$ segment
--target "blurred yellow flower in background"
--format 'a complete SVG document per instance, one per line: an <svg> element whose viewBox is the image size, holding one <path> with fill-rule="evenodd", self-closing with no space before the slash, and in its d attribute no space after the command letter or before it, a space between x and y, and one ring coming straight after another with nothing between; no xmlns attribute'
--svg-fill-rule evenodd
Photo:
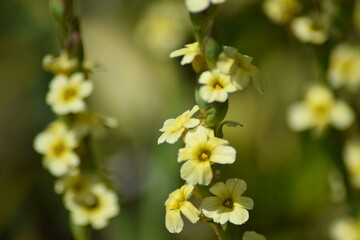
<svg viewBox="0 0 360 240"><path fill-rule="evenodd" d="M189 131L185 137L185 147L180 149L178 155L178 162L182 162L185 161L180 171L182 179L186 180L186 182L193 185L197 184L204 185L209 185L213 177L213 173L211 167L211 165L215 163L222 164L230 164L234 162L236 157L236 152L234 148L228 145L228 141L214 136L213 130L200 126L199 126L195 129Z"/></svg>
<svg viewBox="0 0 360 240"><path fill-rule="evenodd" d="M165 203L166 209L166 215L165 220L168 231L172 233L180 233L183 228L184 223L181 217L180 212L193 223L196 223L199 219L199 212L197 208L193 204L187 200L191 197L194 186L185 184L181 188L176 190L169 194L169 196Z"/></svg>
<svg viewBox="0 0 360 240"><path fill-rule="evenodd" d="M247 186L244 180L232 178L227 180L226 183L220 182L217 183L208 190L216 196L207 197L202 201L201 205L202 211L206 217L212 218L214 222L224 224L229 221L234 224L240 225L246 222L249 218L249 214L248 210L251 210L253 207L253 199L246 197L242 197L242 195L246 190Z"/></svg>
<svg viewBox="0 0 360 240"><path fill-rule="evenodd" d="M323 86L315 85L308 89L304 101L292 104L288 110L287 119L290 128L295 131L303 131L314 127L316 134L321 134L325 129L329 125L341 130L345 129L350 126L354 120L355 116L353 111L345 101L341 100L336 100L330 90Z"/></svg>
<svg viewBox="0 0 360 240"><path fill-rule="evenodd" d="M85 78L84 74L80 73L75 73L69 78L63 74L56 75L54 79L50 82L50 89L46 97L47 102L55 113L61 115L71 113L78 113L83 111L86 109L86 105L83 99L90 95L93 89L93 85L91 81Z"/></svg>
<svg viewBox="0 0 360 240"><path fill-rule="evenodd" d="M360 140L358 139L351 139L346 142L343 155L344 160L346 168L349 173L351 182L354 187L356 188L360 188Z"/></svg>
<svg viewBox="0 0 360 240"><path fill-rule="evenodd" d="M195 13L197 13L206 10L210 5L211 4L220 4L225 2L227 0L185 0L185 3L190 12Z"/></svg>
<svg viewBox="0 0 360 240"><path fill-rule="evenodd" d="M360 226L359 222L351 218L342 218L333 223L330 229L330 236L332 240L359 240L360 238Z"/></svg>
<svg viewBox="0 0 360 240"><path fill-rule="evenodd" d="M296 14L300 12L301 8L301 6L297 0L265 0L263 4L263 9L266 14L270 19L276 23L280 24L284 24L289 22Z"/></svg>
<svg viewBox="0 0 360 240"><path fill-rule="evenodd" d="M300 41L306 43L310 43L320 45L324 43L328 38L328 31L325 23L320 21L321 20L316 20L306 16L302 16L294 19L291 23L291 28L294 34L298 39Z"/></svg>
<svg viewBox="0 0 360 240"><path fill-rule="evenodd" d="M74 150L77 146L78 142L75 135L72 131L68 129L64 122L57 121L52 124L44 131L37 135L34 141L34 149L39 153L44 155L43 159L43 163L44 167L48 169L53 176L60 176L64 175L68 173L75 168L80 164L80 160L78 156Z"/></svg>
<svg viewBox="0 0 360 240"><path fill-rule="evenodd" d="M52 55L46 55L43 59L43 60L42 64L44 69L52 72L55 74L59 74L63 73L64 74L68 74L74 71L78 66L78 62L77 58L70 58L66 51L62 51L59 57L57 57L57 58Z"/></svg>
<svg viewBox="0 0 360 240"><path fill-rule="evenodd" d="M353 46L349 44L345 43L340 43L331 51L328 75L329 81L332 87L337 88L344 86L348 89L346 90L355 91L359 89L360 83L360 48L357 46Z"/></svg>

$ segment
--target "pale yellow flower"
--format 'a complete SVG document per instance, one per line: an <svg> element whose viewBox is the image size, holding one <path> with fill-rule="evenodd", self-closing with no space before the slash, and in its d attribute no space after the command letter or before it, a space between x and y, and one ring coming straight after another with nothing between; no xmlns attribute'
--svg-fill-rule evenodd
<svg viewBox="0 0 360 240"><path fill-rule="evenodd" d="M325 128L330 125L340 130L346 129L351 125L355 118L353 110L348 105L345 101L335 99L331 91L323 86L318 85L314 85L306 92L305 100L294 104L290 106L287 117L288 123L291 129L295 131L303 131L314 127L317 134L322 133Z"/></svg>
<svg viewBox="0 0 360 240"><path fill-rule="evenodd" d="M70 211L71 218L74 224L81 226L90 225L95 229L100 229L106 227L109 219L115 217L119 213L119 209L118 200L116 193L108 188L102 183L98 183L89 187L88 189L80 191L66 191L64 198L66 208Z"/></svg>
<svg viewBox="0 0 360 240"><path fill-rule="evenodd" d="M200 75L199 82L201 84L199 91L200 97L205 101L209 103L216 102L214 101L221 102L225 102L228 98L229 93L237 91L238 89L234 83L230 80L230 76L223 74L218 70L214 70L204 72Z"/></svg>
<svg viewBox="0 0 360 240"><path fill-rule="evenodd" d="M74 71L75 71L78 66L78 62L77 58L70 58L70 56L64 51L65 52L61 52L60 56L58 57L57 58L51 55L46 55L43 60L42 64L43 64L44 69L52 72L56 74L68 74Z"/></svg>
<svg viewBox="0 0 360 240"><path fill-rule="evenodd" d="M203 214L207 217L212 218L214 222L224 224L229 221L234 224L240 225L246 222L249 218L249 214L248 210L251 210L253 207L253 199L246 197L241 196L246 190L247 187L246 182L240 179L236 179L228 179L226 183L220 182L217 183L208 190L216 196L207 197L202 201L201 206Z"/></svg>
<svg viewBox="0 0 360 240"><path fill-rule="evenodd" d="M246 231L243 236L242 240L266 240L266 238L264 236L253 231Z"/></svg>
<svg viewBox="0 0 360 240"><path fill-rule="evenodd" d="M358 139L353 139L346 142L343 156L344 158L345 165L349 173L351 182L354 187L356 188L360 188L360 140Z"/></svg>
<svg viewBox="0 0 360 240"><path fill-rule="evenodd" d="M236 152L234 148L228 145L228 141L220 138L214 137L214 132L211 130L202 126L198 126L197 128L188 132L185 137L185 147L180 149L178 155L178 162L186 161L182 166L180 171L182 179L186 180L186 182L193 185L197 184L204 185L209 185L213 177L213 173L211 167L211 165L215 163L224 164L230 164L234 162L236 157Z"/></svg>
<svg viewBox="0 0 360 240"><path fill-rule="evenodd" d="M306 43L310 43L319 45L324 43L328 38L328 33L327 26L323 23L319 21L315 21L315 20L311 18L306 16L302 16L294 19L291 24L291 27L294 34L300 41Z"/></svg>
<svg viewBox="0 0 360 240"><path fill-rule="evenodd" d="M351 45L346 43L341 43L334 48L331 53L330 58L330 62L328 76L330 84L335 88L339 88L343 86L346 86L348 90L353 91L358 90L360 83L360 48Z"/></svg>
<svg viewBox="0 0 360 240"><path fill-rule="evenodd" d="M60 176L64 175L68 173L74 169L80 164L80 160L74 149L78 146L78 142L74 133L70 130L67 127L63 122L57 121L49 126L46 130L42 132L37 135L34 141L34 147L37 152L44 155L43 160L43 164L52 174L56 176Z"/></svg>
<svg viewBox="0 0 360 240"><path fill-rule="evenodd" d="M270 19L276 23L283 24L289 22L292 18L294 16L301 10L301 6L297 0L265 0L263 5L263 9L266 14Z"/></svg>
<svg viewBox="0 0 360 240"><path fill-rule="evenodd" d="M214 5L220 4L225 2L227 0L185 0L185 3L189 11L193 13L197 13L206 10L210 5L211 4L216 4Z"/></svg>
<svg viewBox="0 0 360 240"><path fill-rule="evenodd" d="M50 85L50 89L46 97L47 103L51 106L53 111L57 114L63 115L61 114L77 113L81 112L85 110L86 106L84 99L90 95L93 89L93 85L90 80L86 80L84 74L80 73L75 73L69 78L65 75L58 75L51 81Z"/></svg>
<svg viewBox="0 0 360 240"><path fill-rule="evenodd" d="M176 57L183 56L181 63L181 65L183 65L191 63L195 58L195 57L201 53L198 42L196 42L189 44L185 45L185 47L174 51L170 53L170 57L172 58Z"/></svg>
<svg viewBox="0 0 360 240"><path fill-rule="evenodd" d="M360 238L360 226L359 222L349 217L350 218L343 218L338 220L331 225L330 232L330 236L332 240L359 240Z"/></svg>
<svg viewBox="0 0 360 240"><path fill-rule="evenodd" d="M166 142L171 144L176 142L182 135L186 129L194 128L200 124L200 120L192 117L199 109L199 108L196 104L192 109L191 111L188 110L176 118L172 118L165 121L163 126L159 131L163 132L163 134L159 137L158 142L158 144L160 144L166 141Z"/></svg>
<svg viewBox="0 0 360 240"><path fill-rule="evenodd" d="M263 77L260 71L252 64L253 58L243 54L239 53L237 49L232 47L224 46L223 51L219 56L217 63L217 70L218 68L222 74L230 75L232 83L236 85L239 90L245 89L248 85L251 79L257 91L264 92L265 88L263 81Z"/></svg>
<svg viewBox="0 0 360 240"><path fill-rule="evenodd" d="M169 194L169 197L165 203L166 209L166 215L165 220L168 231L172 233L177 233L181 232L184 224L180 214L181 213L193 223L196 223L199 219L199 212L197 208L190 202L188 200L191 196L194 186L190 185L183 185L182 187Z"/></svg>

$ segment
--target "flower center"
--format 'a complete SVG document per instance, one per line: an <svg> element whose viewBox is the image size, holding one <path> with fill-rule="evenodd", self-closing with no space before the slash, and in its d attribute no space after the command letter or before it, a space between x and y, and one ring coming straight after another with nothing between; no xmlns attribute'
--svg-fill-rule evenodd
<svg viewBox="0 0 360 240"><path fill-rule="evenodd" d="M208 161L210 157L211 153L208 151L203 151L199 156L199 160L202 161Z"/></svg>
<svg viewBox="0 0 360 240"><path fill-rule="evenodd" d="M65 144L61 141L58 142L54 145L52 150L54 155L58 157L61 156L66 149L66 148Z"/></svg>
<svg viewBox="0 0 360 240"><path fill-rule="evenodd" d="M88 209L94 209L98 207L99 205L99 200L97 196L96 196L92 193L86 192L88 193L82 193L78 194L75 198L75 201L80 205Z"/></svg>
<svg viewBox="0 0 360 240"><path fill-rule="evenodd" d="M216 90L220 90L224 88L223 85L218 82L216 82L213 86L214 89Z"/></svg>
<svg viewBox="0 0 360 240"><path fill-rule="evenodd" d="M66 101L70 101L76 97L78 92L77 89L73 88L67 88L63 93L63 99Z"/></svg>
<svg viewBox="0 0 360 240"><path fill-rule="evenodd" d="M321 104L314 106L314 110L315 114L319 117L324 117L328 115L329 111L329 106L326 104Z"/></svg>
<svg viewBox="0 0 360 240"><path fill-rule="evenodd" d="M223 202L223 206L228 207L226 208L232 209L233 207L233 203L232 199L227 199Z"/></svg>

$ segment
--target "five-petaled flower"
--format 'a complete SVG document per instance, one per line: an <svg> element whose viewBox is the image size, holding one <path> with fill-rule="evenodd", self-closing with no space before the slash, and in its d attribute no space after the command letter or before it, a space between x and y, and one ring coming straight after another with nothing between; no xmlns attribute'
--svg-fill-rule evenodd
<svg viewBox="0 0 360 240"><path fill-rule="evenodd" d="M211 165L215 163L224 164L230 164L234 162L236 157L236 152L234 148L228 145L228 141L214 136L213 130L201 126L188 132L185 137L185 147L180 149L178 155L178 162L186 161L182 166L180 172L182 180L183 178L188 183L193 185L197 184L204 185L209 185L213 177Z"/></svg>
<svg viewBox="0 0 360 240"><path fill-rule="evenodd" d="M214 5L220 4L225 2L227 0L186 0L185 3L189 11L193 13L197 13L206 10L210 5L211 4L216 4Z"/></svg>
<svg viewBox="0 0 360 240"><path fill-rule="evenodd" d="M354 111L349 107L345 101L335 99L331 91L325 87L318 85L313 85L307 92L304 101L296 103L290 106L288 113L288 123L291 129L295 131L303 131L311 128L315 128L316 134L321 134L327 126L331 124L336 128L342 130L347 128L354 120Z"/></svg>
<svg viewBox="0 0 360 240"><path fill-rule="evenodd" d="M74 133L66 127L65 123L60 121L56 121L49 126L46 130L42 132L37 135L34 141L34 147L37 152L44 155L43 159L43 163L45 167L49 169L50 173L56 176L61 176L68 173L75 168L80 164L80 160L78 156L74 150L78 145L78 141Z"/></svg>
<svg viewBox="0 0 360 240"><path fill-rule="evenodd" d="M182 230L184 223L181 217L180 212L193 223L196 223L199 219L199 212L197 208L188 200L191 196L194 186L185 184L181 188L176 190L169 194L169 197L165 203L166 209L166 215L165 220L168 231L172 233L178 233Z"/></svg>
<svg viewBox="0 0 360 240"><path fill-rule="evenodd" d="M86 79L83 73L75 73L69 78L65 75L61 74L57 75L50 83L50 89L47 95L46 101L52 108L55 113L60 115L72 113L77 113L81 112L85 110L86 106L84 99L90 95L93 89L93 85L91 81Z"/></svg>
<svg viewBox="0 0 360 240"><path fill-rule="evenodd" d="M186 129L194 128L200 124L200 120L192 117L199 109L199 108L196 104L192 109L191 111L188 110L176 118L172 118L165 121L163 126L159 131L163 132L163 134L159 137L158 142L158 144L160 144L166 141L166 142L171 144L176 142L182 135Z"/></svg>
<svg viewBox="0 0 360 240"><path fill-rule="evenodd" d="M209 190L214 196L207 197L202 201L201 206L203 214L207 217L212 218L214 222L224 224L229 221L234 224L239 225L243 224L248 220L249 216L248 210L251 210L253 207L253 199L246 197L241 196L246 190L247 186L245 181L238 179L233 178L227 180L226 183L219 182L212 186Z"/></svg>
<svg viewBox="0 0 360 240"><path fill-rule="evenodd" d="M189 44L185 45L185 47L174 51L170 53L170 57L172 58L176 57L183 56L181 63L181 65L183 65L191 63L195 58L195 57L201 53L198 42L196 42Z"/></svg>

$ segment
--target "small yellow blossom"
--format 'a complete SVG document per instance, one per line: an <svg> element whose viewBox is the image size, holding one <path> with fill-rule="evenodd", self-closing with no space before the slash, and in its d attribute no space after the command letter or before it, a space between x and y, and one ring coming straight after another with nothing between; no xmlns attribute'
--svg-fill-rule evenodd
<svg viewBox="0 0 360 240"><path fill-rule="evenodd" d="M182 48L174 51L170 53L170 57L172 58L176 57L183 56L181 63L181 65L183 65L191 63L195 58L195 57L201 53L198 42L196 42L189 44L185 45L185 48Z"/></svg>
<svg viewBox="0 0 360 240"><path fill-rule="evenodd" d="M348 141L347 141L345 146L344 153L344 159L345 165L349 173L351 182L354 187L356 188L360 188L360 140L358 139L353 139Z"/></svg>
<svg viewBox="0 0 360 240"><path fill-rule="evenodd" d="M75 224L80 226L91 225L95 229L99 229L104 228L107 224L109 219L116 216L119 212L118 198L115 192L109 189L102 183L92 184L88 189L80 191L66 191L64 198L66 208L70 211L71 217L74 223Z"/></svg>
<svg viewBox="0 0 360 240"><path fill-rule="evenodd" d="M360 223L351 218L342 218L333 223L330 229L330 236L332 240L359 240L360 238Z"/></svg>
<svg viewBox="0 0 360 240"><path fill-rule="evenodd" d="M334 48L331 53L330 58L330 63L328 75L329 81L331 85L335 88L339 88L343 86L346 86L348 90L353 91L357 90L360 85L360 48L351 45L346 43L341 43Z"/></svg>
<svg viewBox="0 0 360 240"><path fill-rule="evenodd" d="M47 95L46 102L51 106L53 111L57 114L63 115L61 114L77 113L81 112L85 110L86 106L84 99L90 95L93 89L93 85L90 80L86 80L84 74L80 73L75 73L69 78L65 75L60 74L54 77L50 84L50 89Z"/></svg>
<svg viewBox="0 0 360 240"><path fill-rule="evenodd" d="M302 16L294 19L291 24L291 27L294 34L300 41L306 43L310 43L320 45L324 43L328 38L328 32L327 28L324 23L315 20L311 18L306 16Z"/></svg>
<svg viewBox="0 0 360 240"><path fill-rule="evenodd" d="M222 74L220 71L215 69L215 70L203 72L200 76L199 83L202 84L199 90L199 93L202 99L207 102L210 103L217 101L218 102L225 102L228 98L228 94L234 92L238 90L231 80L229 75Z"/></svg>
<svg viewBox="0 0 360 240"><path fill-rule="evenodd" d="M197 13L206 10L210 5L211 4L216 4L214 5L220 4L225 2L227 0L186 0L185 3L189 11L193 13Z"/></svg>
<svg viewBox="0 0 360 240"><path fill-rule="evenodd" d="M48 168L51 173L56 176L61 176L68 173L75 168L80 164L80 160L78 156L74 151L78 144L77 140L74 133L68 129L66 125L62 122L58 121L49 126L44 132L39 133L36 137L34 141L34 147L37 152L44 155L43 160L44 167Z"/></svg>
<svg viewBox="0 0 360 240"><path fill-rule="evenodd" d="M56 58L54 56L50 55L46 55L43 60L43 67L44 69L52 72L55 74L68 74L74 71L75 71L78 66L78 62L77 58L70 58L70 56L66 53L68 52L61 52L60 56Z"/></svg>
<svg viewBox="0 0 360 240"><path fill-rule="evenodd" d="M182 166L180 171L182 179L186 180L186 182L193 185L197 184L204 185L209 185L213 177L213 173L211 167L211 165L215 163L224 164L230 164L234 162L236 157L236 152L234 148L228 145L228 141L214 136L214 132L211 130L202 126L198 126L197 128L188 132L185 137L185 147L180 149L178 155L178 162L187 161Z"/></svg>
<svg viewBox="0 0 360 240"><path fill-rule="evenodd" d="M313 85L307 92L304 101L296 103L290 106L287 118L290 128L295 131L303 131L311 128L315 128L316 133L319 134L330 124L336 128L342 130L347 128L354 120L354 112L345 101L335 99L331 91L323 86L317 85Z"/></svg>
<svg viewBox="0 0 360 240"><path fill-rule="evenodd" d="M253 207L253 199L246 197L241 196L246 190L247 187L246 182L240 179L236 179L228 179L226 183L220 182L217 183L208 190L216 196L207 197L202 201L201 206L203 214L207 217L212 218L214 222L224 224L229 221L234 224L240 225L246 222L249 218L249 214L248 210L251 210Z"/></svg>
<svg viewBox="0 0 360 240"><path fill-rule="evenodd" d="M172 118L165 121L163 126L159 131L163 132L163 134L159 137L158 142L158 144L160 144L166 141L166 142L171 144L176 142L182 135L186 129L194 128L200 124L200 120L195 118L191 118L199 109L199 108L196 104L192 109L191 111L188 110L176 118Z"/></svg>
<svg viewBox="0 0 360 240"><path fill-rule="evenodd" d="M180 188L169 194L169 197L165 203L166 209L166 215L165 220L168 231L172 233L177 233L181 232L184 224L180 214L181 213L193 223L196 223L199 219L199 212L197 208L190 202L188 200L191 196L194 186L185 184Z"/></svg>
<svg viewBox="0 0 360 240"><path fill-rule="evenodd" d="M296 15L301 10L301 6L297 0L266 0L263 5L263 7L264 11L269 18L276 23L280 24L284 24L290 21L294 15Z"/></svg>
<svg viewBox="0 0 360 240"><path fill-rule="evenodd" d="M264 92L265 88L262 75L258 68L252 64L253 58L243 54L239 53L237 49L229 46L224 46L223 51L219 56L217 63L217 69L219 69L221 73L231 76L231 81L236 85L239 90L245 89L248 85L251 79L257 91Z"/></svg>
<svg viewBox="0 0 360 240"><path fill-rule="evenodd" d="M243 236L242 240L266 240L266 238L264 236L253 231L246 231Z"/></svg>

